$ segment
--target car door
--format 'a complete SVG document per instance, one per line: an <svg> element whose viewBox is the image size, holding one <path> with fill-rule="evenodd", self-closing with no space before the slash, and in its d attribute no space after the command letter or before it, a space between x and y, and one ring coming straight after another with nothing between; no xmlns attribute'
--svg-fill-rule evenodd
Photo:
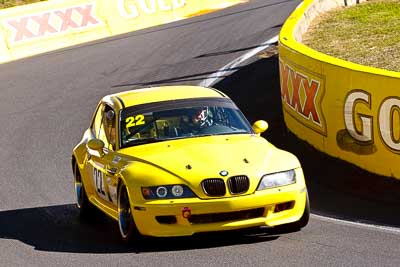
<svg viewBox="0 0 400 267"><path fill-rule="evenodd" d="M95 138L103 141L105 145L102 153L89 152L89 158L88 162L89 168L89 174L94 190L94 196L98 203L103 205L107 208L115 209L116 205L116 188L112 187L113 176L117 173L115 165L116 160L115 145L116 118L114 110L108 104L102 104L99 108L94 119L93 128Z"/></svg>
<svg viewBox="0 0 400 267"><path fill-rule="evenodd" d="M109 193L109 189L107 185L107 180L108 174L107 169L108 163L110 160L110 153L105 152L104 154L100 156L92 153L88 162L90 166L90 172L92 180L92 184L95 190L95 198L101 203L107 206L111 205L112 200Z"/></svg>

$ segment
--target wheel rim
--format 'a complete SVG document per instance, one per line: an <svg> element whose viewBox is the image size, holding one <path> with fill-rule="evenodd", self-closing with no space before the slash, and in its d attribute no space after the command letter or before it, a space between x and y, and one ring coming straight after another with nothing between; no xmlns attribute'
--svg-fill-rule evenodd
<svg viewBox="0 0 400 267"><path fill-rule="evenodd" d="M83 201L83 197L84 191L83 186L81 180L80 174L78 169L75 165L75 186L76 198L76 202L78 207L81 208Z"/></svg>
<svg viewBox="0 0 400 267"><path fill-rule="evenodd" d="M131 224L133 219L132 218L131 208L130 207L129 200L125 187L121 187L121 191L119 195L118 207L119 217L119 226L120 232L123 238L127 237L129 233Z"/></svg>
<svg viewBox="0 0 400 267"><path fill-rule="evenodd" d="M81 208L83 200L83 192L82 183L78 182L75 182L76 199L77 205L80 209Z"/></svg>

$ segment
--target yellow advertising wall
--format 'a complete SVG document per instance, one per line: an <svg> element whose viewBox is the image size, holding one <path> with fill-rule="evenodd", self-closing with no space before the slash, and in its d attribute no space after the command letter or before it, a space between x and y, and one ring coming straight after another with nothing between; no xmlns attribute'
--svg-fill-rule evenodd
<svg viewBox="0 0 400 267"><path fill-rule="evenodd" d="M332 156L340 158L375 173L400 179L400 169L397 165L400 161L400 73L381 70L352 63L334 58L318 52L296 41L293 36L293 30L306 9L314 1L305 1L302 6L293 13L283 27L280 35L279 56L281 87L281 92L285 123L292 132L318 149Z"/></svg>
<svg viewBox="0 0 400 267"><path fill-rule="evenodd" d="M9 61L10 59L10 54L5 40L4 36L0 35L0 63L3 62Z"/></svg>
<svg viewBox="0 0 400 267"><path fill-rule="evenodd" d="M197 14L218 9L243 2L239 0L118 0L114 1L103 1L108 20L107 22L109 26L110 30L113 35L132 31L145 28L152 26L159 25L186 18Z"/></svg>
<svg viewBox="0 0 400 267"><path fill-rule="evenodd" d="M86 42L125 33L190 17L243 2L243 0L113 0L70 0L66 1L50 0L48 1L0 10L0 63Z"/></svg>

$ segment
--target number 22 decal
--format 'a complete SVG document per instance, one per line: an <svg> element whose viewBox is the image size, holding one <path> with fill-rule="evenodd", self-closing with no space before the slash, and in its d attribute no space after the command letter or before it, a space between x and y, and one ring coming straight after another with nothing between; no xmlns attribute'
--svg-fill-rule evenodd
<svg viewBox="0 0 400 267"><path fill-rule="evenodd" d="M126 128L129 128L135 126L143 125L145 124L144 115L136 115L135 117L131 116L131 117L126 118L125 123L126 121Z"/></svg>

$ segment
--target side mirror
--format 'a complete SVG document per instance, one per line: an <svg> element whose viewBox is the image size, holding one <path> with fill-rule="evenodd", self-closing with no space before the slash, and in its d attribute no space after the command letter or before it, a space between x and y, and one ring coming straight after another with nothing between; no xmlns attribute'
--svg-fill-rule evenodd
<svg viewBox="0 0 400 267"><path fill-rule="evenodd" d="M257 135L259 135L264 132L268 129L268 123L266 121L262 120L259 120L255 122L252 127L254 131Z"/></svg>
<svg viewBox="0 0 400 267"><path fill-rule="evenodd" d="M87 146L89 154L99 157L103 157L104 155L103 148L104 150L105 145L103 141L98 139L93 139L88 141Z"/></svg>

